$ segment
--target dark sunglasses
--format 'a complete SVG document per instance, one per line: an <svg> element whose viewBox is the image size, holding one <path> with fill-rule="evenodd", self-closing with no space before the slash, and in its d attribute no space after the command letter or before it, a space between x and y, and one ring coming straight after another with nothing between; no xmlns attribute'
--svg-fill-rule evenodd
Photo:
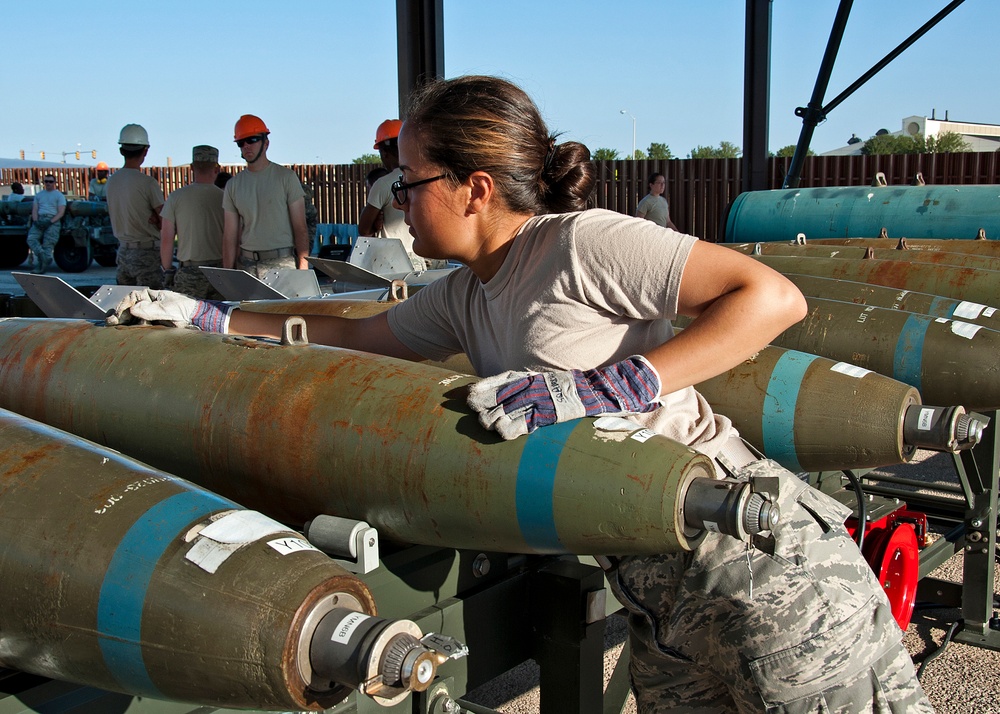
<svg viewBox="0 0 1000 714"><path fill-rule="evenodd" d="M44 179L43 182L46 183L55 183L55 179Z"/></svg>
<svg viewBox="0 0 1000 714"><path fill-rule="evenodd" d="M239 149L248 144L253 145L263 141L264 137L260 135L256 135L235 141Z"/></svg>
<svg viewBox="0 0 1000 714"><path fill-rule="evenodd" d="M401 205L406 203L407 199L407 190L411 188L430 183L448 177L447 173L433 177L408 183L404 183L402 179L398 180L391 185L391 190L394 200Z"/></svg>

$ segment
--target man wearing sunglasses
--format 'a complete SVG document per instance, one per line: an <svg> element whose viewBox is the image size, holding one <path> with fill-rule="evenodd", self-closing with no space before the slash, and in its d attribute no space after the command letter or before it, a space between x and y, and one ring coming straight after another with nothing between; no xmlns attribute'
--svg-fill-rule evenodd
<svg viewBox="0 0 1000 714"><path fill-rule="evenodd" d="M62 216L66 210L67 203L63 194L55 188L56 180L54 174L46 174L43 179L44 190L35 196L32 208L32 223L27 236L27 244L37 259L37 264L32 273L43 274L53 262L53 249L58 241Z"/></svg>
<svg viewBox="0 0 1000 714"><path fill-rule="evenodd" d="M157 289L163 288L160 264L160 214L164 201L163 193L157 181L140 170L149 150L148 133L139 124L129 124L122 128L119 139L120 151L125 160L124 166L109 177L105 185L106 199L114 235L119 240L116 281L120 285L139 285Z"/></svg>
<svg viewBox="0 0 1000 714"><path fill-rule="evenodd" d="M224 197L223 267L230 268L238 267L260 278L269 270L280 268L309 269L307 261L309 242L305 211L305 193L296 173L267 159L269 129L259 117L247 114L240 117L235 126L234 139L247 165L247 170L239 172L226 185Z"/></svg>

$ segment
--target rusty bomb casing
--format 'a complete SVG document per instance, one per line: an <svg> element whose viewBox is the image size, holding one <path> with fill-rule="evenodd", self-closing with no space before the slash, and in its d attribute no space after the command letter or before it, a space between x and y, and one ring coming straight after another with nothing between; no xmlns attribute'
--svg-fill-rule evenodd
<svg viewBox="0 0 1000 714"><path fill-rule="evenodd" d="M744 438L769 457L796 471L806 463L810 470L834 470L848 468L869 468L910 460L915 450L903 440L903 419L908 407L920 402L913 387L884 376L812 355L804 355L777 347L767 347L754 358L696 387L715 410L731 419ZM243 302L240 309L287 314L321 314L361 318L387 310L391 303L326 299L322 300L283 300ZM448 368L469 372L473 369L464 355L456 355L447 361Z"/></svg>
<svg viewBox="0 0 1000 714"><path fill-rule="evenodd" d="M736 367L696 386L715 411L732 419L742 437L767 456L794 472L864 468L907 462L916 450L904 441L903 424L908 408L920 404L920 395L913 387L871 371L798 351L769 346Z"/></svg>
<svg viewBox="0 0 1000 714"><path fill-rule="evenodd" d="M905 244L904 250L923 251L938 251L968 253L996 257L1000 257L1000 240L972 239L929 239L863 238L843 238L807 239L809 244L832 246L836 245L861 247L879 250L896 250L902 239Z"/></svg>
<svg viewBox="0 0 1000 714"><path fill-rule="evenodd" d="M805 296L928 315L934 317L959 320L1000 331L1000 308L994 306L1000 303L1000 296L993 306L878 285L807 275L785 274L786 278L793 282Z"/></svg>
<svg viewBox="0 0 1000 714"><path fill-rule="evenodd" d="M299 525L322 513L366 521L387 538L419 544L526 553L631 554L671 552L692 548L701 534L685 525L684 498L693 479L715 477L712 461L683 445L630 424L629 431L599 429L592 418L554 425L508 443L482 428L464 400L472 378L401 360L322 346L281 346L273 342L160 327L107 327L83 321L0 319L0 406L115 448L156 467L178 474L281 521Z"/></svg>
<svg viewBox="0 0 1000 714"><path fill-rule="evenodd" d="M348 695L350 689L313 676L308 654L317 621L336 607L374 614L375 605L367 586L286 527L218 495L105 448L18 415L0 409L0 603L0 664L35 674L129 694L209 706L301 711L327 708Z"/></svg>
<svg viewBox="0 0 1000 714"><path fill-rule="evenodd" d="M880 259L858 260L835 258L768 256L751 256L779 272L810 275L869 283L926 293L984 304L995 304L1000 293L1000 271L992 271Z"/></svg>
<svg viewBox="0 0 1000 714"><path fill-rule="evenodd" d="M876 259L935 264L995 271L1000 270L1000 257L966 253L935 251L870 249L864 247L842 246L831 246L809 243L803 245L786 242L761 242L746 244L720 244L748 255L764 255L771 256L837 258L851 260L867 260Z"/></svg>
<svg viewBox="0 0 1000 714"><path fill-rule="evenodd" d="M780 334L771 344L851 363L893 378L917 388L926 403L962 405L970 409L997 409L1000 402L1000 332L962 321L831 300L807 297L808 312L805 318Z"/></svg>

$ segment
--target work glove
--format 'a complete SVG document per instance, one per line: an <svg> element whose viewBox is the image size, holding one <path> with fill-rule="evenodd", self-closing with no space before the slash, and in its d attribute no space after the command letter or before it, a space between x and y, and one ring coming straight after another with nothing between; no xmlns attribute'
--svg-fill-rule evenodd
<svg viewBox="0 0 1000 714"><path fill-rule="evenodd" d="M204 331L222 333L227 332L230 315L235 306L217 301L196 300L179 293L165 290L151 290L147 288L130 292L114 309L105 320L108 325L126 325L141 320L149 322L167 322L178 328L193 325Z"/></svg>
<svg viewBox="0 0 1000 714"><path fill-rule="evenodd" d="M167 269L161 268L162 287L166 288L170 288L174 286L176 271L174 268Z"/></svg>
<svg viewBox="0 0 1000 714"><path fill-rule="evenodd" d="M506 440L530 433L539 427L588 416L632 414L650 412L658 407L661 381L654 368L644 357L637 355L605 367L583 371L575 370L539 373L510 371L481 380L470 387L468 404L477 411L483 427L497 431Z"/></svg>

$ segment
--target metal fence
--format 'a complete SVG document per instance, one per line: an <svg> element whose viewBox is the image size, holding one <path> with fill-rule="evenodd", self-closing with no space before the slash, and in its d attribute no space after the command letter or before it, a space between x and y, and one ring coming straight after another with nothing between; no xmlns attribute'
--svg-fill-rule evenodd
<svg viewBox="0 0 1000 714"><path fill-rule="evenodd" d="M675 159L671 160L623 160L596 162L598 178L594 200L594 206L633 215L638 201L647 191L648 176L655 171L665 174L672 219L681 230L711 241L719 239L726 208L742 190L741 159ZM912 184L919 173L926 184L1000 184L1000 152L971 152L967 153L870 156L816 156L805 159L800 186L806 187L871 185L881 172L890 186ZM374 165L291 165L291 169L310 187L322 223L357 223L366 198L365 177ZM57 176L60 189L71 197L84 198L93 170L89 167L0 169L0 183L8 186L12 181L40 185L43 174L52 173ZM150 167L142 170L159 181L166 195L192 180L190 166ZM770 158L767 163L770 188L780 188L791 158ZM223 169L235 174L244 167L225 165Z"/></svg>

